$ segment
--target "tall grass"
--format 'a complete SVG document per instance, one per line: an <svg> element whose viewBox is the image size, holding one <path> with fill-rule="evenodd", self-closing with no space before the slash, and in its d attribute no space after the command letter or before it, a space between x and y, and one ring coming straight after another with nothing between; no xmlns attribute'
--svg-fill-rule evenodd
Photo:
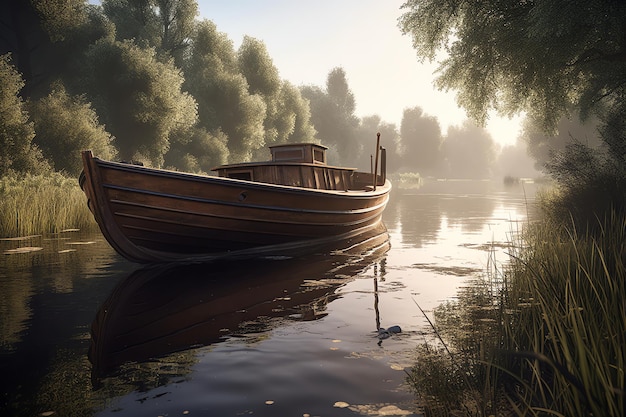
<svg viewBox="0 0 626 417"><path fill-rule="evenodd" d="M520 403L532 410L552 410L563 415L623 416L626 412L624 363L626 356L626 214L613 212L609 217L598 220L597 232L582 234L572 227L555 228L537 227L527 236L528 250L521 251L512 266L506 288L507 302L514 312L504 325L504 339L512 343L505 348L516 357L517 375L526 383L517 396ZM529 308L515 309L514 302L529 304Z"/></svg>
<svg viewBox="0 0 626 417"><path fill-rule="evenodd" d="M88 229L97 227L93 218L87 207L85 197L79 186L76 178L69 178L57 173L46 175L27 175L23 177L9 176L0 179L0 237L14 237L45 233L55 233L68 228Z"/></svg>
<svg viewBox="0 0 626 417"><path fill-rule="evenodd" d="M498 270L494 262L485 277L459 294L459 301L440 306L434 313L434 327L440 338L421 347L418 362L409 374L409 381L424 404L426 415L626 416L625 375L626 341L626 214L613 212L605 218L598 220L598 226L581 232L573 226L544 222L530 226L513 250L510 263L502 270Z"/></svg>

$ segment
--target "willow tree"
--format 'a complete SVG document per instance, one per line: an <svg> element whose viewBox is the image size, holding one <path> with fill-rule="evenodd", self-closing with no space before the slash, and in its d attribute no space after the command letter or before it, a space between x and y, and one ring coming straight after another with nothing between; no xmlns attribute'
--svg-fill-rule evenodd
<svg viewBox="0 0 626 417"><path fill-rule="evenodd" d="M412 37L413 45L421 59L432 61L445 54L440 63L437 85L440 89L457 91L458 102L479 122L486 121L489 109L494 109L505 115L511 115L525 110L544 130L553 131L562 116L574 108L585 118L598 110L607 117L616 112L624 114L626 87L626 2L607 0L590 1L586 0L489 0L475 1L453 0L407 0L402 7L404 13L399 20L401 30Z"/></svg>

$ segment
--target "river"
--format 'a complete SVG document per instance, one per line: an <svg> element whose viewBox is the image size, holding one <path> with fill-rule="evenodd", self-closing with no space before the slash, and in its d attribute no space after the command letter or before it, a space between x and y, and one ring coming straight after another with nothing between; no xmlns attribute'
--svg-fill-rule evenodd
<svg viewBox="0 0 626 417"><path fill-rule="evenodd" d="M459 288L471 278L482 275L490 261L505 262L508 242L520 231L533 208L536 185L528 183L510 186L488 181L432 181L417 189L394 189L383 219L388 233L369 236L365 241L352 241L329 251L295 259L277 259L164 268L146 268L120 258L99 234L70 230L57 234L0 241L0 371L0 416L340 416L419 415L417 406L405 382L406 370L417 360L414 347L423 342L430 329L420 309L428 312L444 301L454 299Z"/></svg>

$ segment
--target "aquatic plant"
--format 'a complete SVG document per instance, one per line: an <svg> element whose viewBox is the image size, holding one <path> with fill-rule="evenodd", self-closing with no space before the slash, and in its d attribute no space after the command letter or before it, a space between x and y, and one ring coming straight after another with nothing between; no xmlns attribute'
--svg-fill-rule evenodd
<svg viewBox="0 0 626 417"><path fill-rule="evenodd" d="M624 361L626 341L626 214L614 212L609 216L598 220L598 226L579 232L575 227L546 221L528 225L527 229L511 250L511 261L501 268L492 261L486 275L462 290L457 301L444 304L434 310L433 328L437 337L418 348L418 361L409 374L408 380L424 406L426 415L482 415L623 416L626 410Z"/></svg>
<svg viewBox="0 0 626 417"><path fill-rule="evenodd" d="M69 228L87 229L97 227L87 207L85 197L80 188L77 179L64 176L58 173L47 175L6 176L0 179L0 237L12 237L60 231Z"/></svg>

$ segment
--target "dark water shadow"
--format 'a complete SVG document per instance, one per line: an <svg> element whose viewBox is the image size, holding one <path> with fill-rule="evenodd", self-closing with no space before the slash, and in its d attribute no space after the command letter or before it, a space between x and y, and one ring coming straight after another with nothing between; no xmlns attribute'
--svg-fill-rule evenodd
<svg viewBox="0 0 626 417"><path fill-rule="evenodd" d="M115 287L100 307L92 324L89 357L92 367L92 382L97 389L102 379L113 374L124 364L150 362L175 352L180 352L252 333L266 332L281 322L266 318L280 318L292 320L315 320L325 316L325 306L337 297L336 290L384 255L390 248L389 237L383 224L379 228L357 237L338 242L306 257L257 259L244 262L222 262L206 264L171 265L142 268L132 273Z"/></svg>

